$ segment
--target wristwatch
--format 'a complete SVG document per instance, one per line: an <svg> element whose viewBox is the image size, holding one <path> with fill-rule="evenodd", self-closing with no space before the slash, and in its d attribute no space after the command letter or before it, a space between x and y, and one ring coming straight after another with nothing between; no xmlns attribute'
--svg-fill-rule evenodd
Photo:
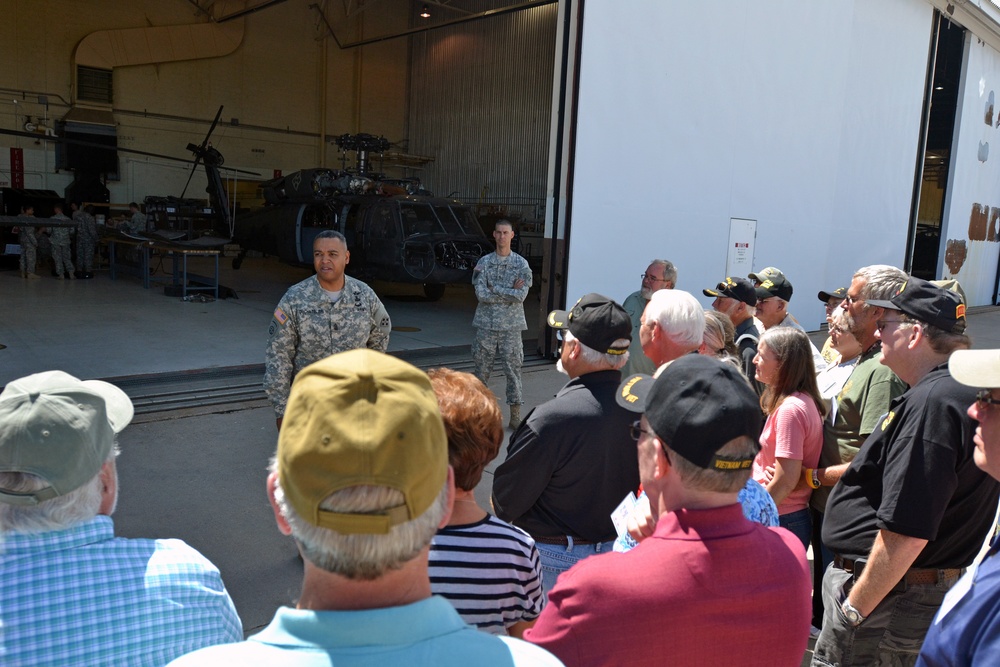
<svg viewBox="0 0 1000 667"><path fill-rule="evenodd" d="M845 599L841 605L841 610L845 618L852 627L857 627L866 620L866 617L861 614L859 610L850 603L849 599Z"/></svg>

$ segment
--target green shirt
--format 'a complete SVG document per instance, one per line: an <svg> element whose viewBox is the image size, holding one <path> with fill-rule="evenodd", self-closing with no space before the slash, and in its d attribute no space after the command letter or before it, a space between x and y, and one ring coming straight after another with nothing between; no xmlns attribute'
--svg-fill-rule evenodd
<svg viewBox="0 0 1000 667"><path fill-rule="evenodd" d="M876 344L862 355L849 378L836 398L838 408L833 418L824 421L824 443L819 466L826 467L851 462L868 436L874 431L882 416L888 412L891 401L905 392L907 387L891 369L881 363L881 344ZM813 491L810 504L815 510L824 511L831 487L822 487Z"/></svg>

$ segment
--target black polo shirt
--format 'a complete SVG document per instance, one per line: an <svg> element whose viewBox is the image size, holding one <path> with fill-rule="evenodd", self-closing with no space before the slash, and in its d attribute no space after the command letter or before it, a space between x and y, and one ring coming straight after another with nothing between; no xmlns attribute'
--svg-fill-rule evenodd
<svg viewBox="0 0 1000 667"><path fill-rule="evenodd" d="M930 540L912 566L919 568L955 568L971 565L993 524L1000 484L981 470L973 462L975 423L965 412L975 400L976 389L960 385L950 375L944 363L926 374L917 384L891 403L889 412L866 440L830 496L823 524L822 540L834 553L853 559L867 558L880 528L911 537Z"/></svg>
<svg viewBox="0 0 1000 667"><path fill-rule="evenodd" d="M510 438L506 460L494 471L493 504L497 516L523 529L532 536L541 538L567 536L592 542L610 541L618 537L610 515L629 492L635 492L639 485L637 446L628 428L639 416L618 406L615 398L621 379L620 371L607 370L584 374L572 380L551 400L535 408Z"/></svg>

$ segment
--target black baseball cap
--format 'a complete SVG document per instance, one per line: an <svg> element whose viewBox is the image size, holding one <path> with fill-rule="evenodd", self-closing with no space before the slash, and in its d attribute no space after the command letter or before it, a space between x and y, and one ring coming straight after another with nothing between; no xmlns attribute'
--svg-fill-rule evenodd
<svg viewBox="0 0 1000 667"><path fill-rule="evenodd" d="M641 374L631 376L620 385L616 398L619 405L632 412L644 413L653 431L673 450L699 467L727 471L749 470L754 459L733 459L716 456L716 452L728 442L743 435L757 441L761 432L762 414L757 395L736 367L706 355L684 355L666 366L657 378Z"/></svg>
<svg viewBox="0 0 1000 667"><path fill-rule="evenodd" d="M915 319L939 328L949 333L960 334L964 333L966 328L965 306L959 294L919 278L909 277L890 300L867 300L869 305L900 311Z"/></svg>
<svg viewBox="0 0 1000 667"><path fill-rule="evenodd" d="M841 299L841 300L846 299L847 293L847 287L839 287L830 291L821 290L818 294L818 298L821 302L826 303L832 298Z"/></svg>
<svg viewBox="0 0 1000 667"><path fill-rule="evenodd" d="M759 300L775 297L779 297L785 301L790 301L793 293L793 287L781 270L774 267L767 267L757 272L748 274L750 279L761 284L756 288L756 293Z"/></svg>
<svg viewBox="0 0 1000 667"><path fill-rule="evenodd" d="M610 298L594 293L589 293L578 300L570 310L555 310L550 312L547 319L549 326L555 329L567 330L586 346L603 353L618 355L628 352L628 345L621 347L612 347L613 343L620 339L632 340L632 326L630 317L623 307Z"/></svg>
<svg viewBox="0 0 1000 667"><path fill-rule="evenodd" d="M752 307L756 305L758 298L754 286L748 279L740 277L727 277L724 282L719 282L715 289L703 289L703 294L713 298L721 296L738 300Z"/></svg>

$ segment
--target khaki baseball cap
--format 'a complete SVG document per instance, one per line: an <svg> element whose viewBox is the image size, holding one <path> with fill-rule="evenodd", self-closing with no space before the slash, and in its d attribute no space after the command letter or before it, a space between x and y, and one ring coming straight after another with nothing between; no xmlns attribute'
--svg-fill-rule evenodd
<svg viewBox="0 0 1000 667"><path fill-rule="evenodd" d="M344 534L385 534L394 526L421 516L440 494L448 474L447 440L437 400L427 375L410 364L380 352L364 349L338 353L302 369L293 383L278 442L277 456L280 484L289 503L300 517L312 524ZM405 499L403 504L380 513L344 513L321 509L321 503L335 491L361 485L385 486L399 490Z"/></svg>
<svg viewBox="0 0 1000 667"><path fill-rule="evenodd" d="M9 382L0 396L0 472L30 473L47 482L49 486L30 492L17 492L0 489L0 502L22 505L34 505L71 492L94 478L112 451L115 434L122 431L131 421L134 411L131 401L121 389L109 383L96 380L82 381L62 371L46 371Z"/></svg>

